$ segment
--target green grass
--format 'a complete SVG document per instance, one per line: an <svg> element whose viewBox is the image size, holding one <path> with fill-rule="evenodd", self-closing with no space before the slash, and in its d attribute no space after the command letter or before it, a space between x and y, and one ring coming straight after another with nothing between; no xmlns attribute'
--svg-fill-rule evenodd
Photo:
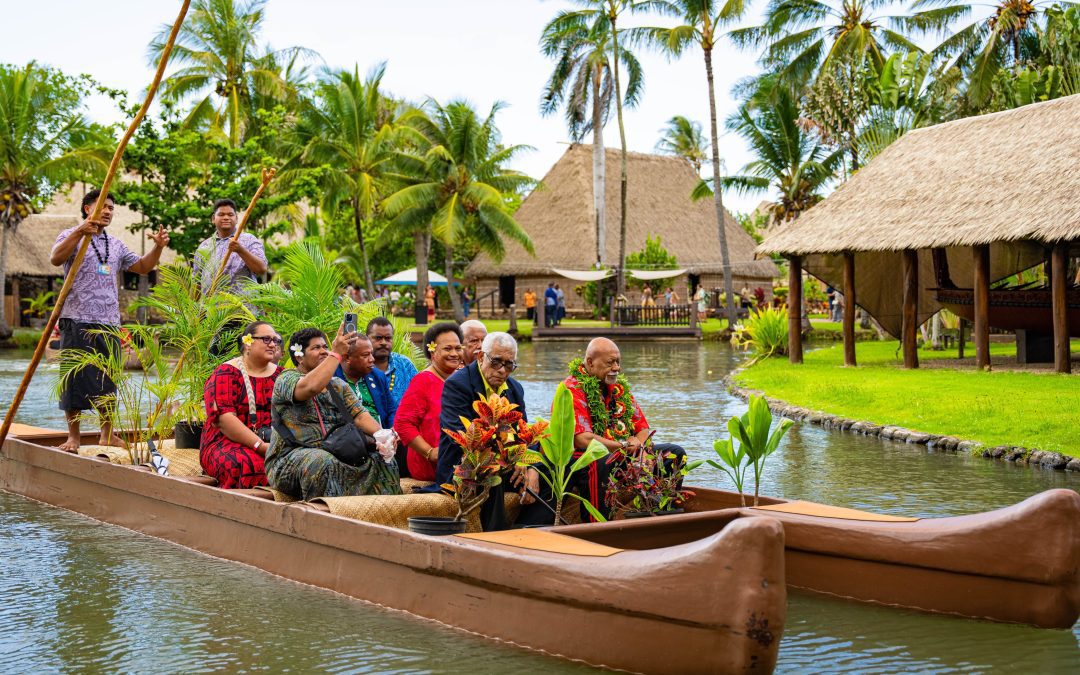
<svg viewBox="0 0 1080 675"><path fill-rule="evenodd" d="M40 339L42 332L40 329L26 328L13 328L13 334L7 344L10 348L25 349L33 349L37 344Z"/></svg>
<svg viewBox="0 0 1080 675"><path fill-rule="evenodd" d="M736 376L739 385L759 390L789 403L851 418L978 441L989 446L1007 444L1080 455L1080 426L1076 422L1076 412L1080 407L1080 381L1072 376L1051 373L979 372L972 369L902 369L898 341L857 343L858 368L844 368L842 344L805 352L804 364L794 367L784 358L765 359ZM1015 355L1015 344L991 343L991 356ZM955 357L955 350L939 352L920 350L921 361ZM973 346L965 354L974 354Z"/></svg>

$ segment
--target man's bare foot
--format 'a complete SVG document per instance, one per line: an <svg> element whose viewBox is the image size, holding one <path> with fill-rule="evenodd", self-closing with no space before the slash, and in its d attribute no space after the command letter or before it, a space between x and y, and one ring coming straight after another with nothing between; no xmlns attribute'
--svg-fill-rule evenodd
<svg viewBox="0 0 1080 675"><path fill-rule="evenodd" d="M81 443L81 439L79 435L73 436L69 435L68 439L58 447L60 450L71 453L77 453Z"/></svg>
<svg viewBox="0 0 1080 675"><path fill-rule="evenodd" d="M99 440L99 444L103 446L112 446L126 449L128 447L126 442L116 434L111 434L107 437L103 435Z"/></svg>

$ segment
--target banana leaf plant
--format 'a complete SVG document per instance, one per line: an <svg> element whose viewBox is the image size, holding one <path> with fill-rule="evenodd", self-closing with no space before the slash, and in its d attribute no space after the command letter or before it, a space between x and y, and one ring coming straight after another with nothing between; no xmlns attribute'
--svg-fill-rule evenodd
<svg viewBox="0 0 1080 675"><path fill-rule="evenodd" d="M529 450L534 462L547 468L539 474L551 488L555 503L555 515L554 524L560 524L563 501L568 497L580 501L593 518L602 522L607 520L589 500L571 491L570 487L573 474L609 454L607 449L594 438L578 458L574 459L574 434L575 426L572 395L565 385L560 383L556 390L552 408L552 415L545 434L539 438L540 451Z"/></svg>
<svg viewBox="0 0 1080 675"><path fill-rule="evenodd" d="M760 481L767 458L776 451L782 438L794 423L787 419L782 419L775 429L772 429L772 414L763 396L750 396L748 411L741 416L729 419L728 428L731 438L729 442L732 446L738 440L739 446L737 450L733 447L729 450L723 443L717 452L720 459L737 473L741 470L743 475L747 466L753 468L754 478L754 506L758 506ZM735 485L742 495L741 479Z"/></svg>

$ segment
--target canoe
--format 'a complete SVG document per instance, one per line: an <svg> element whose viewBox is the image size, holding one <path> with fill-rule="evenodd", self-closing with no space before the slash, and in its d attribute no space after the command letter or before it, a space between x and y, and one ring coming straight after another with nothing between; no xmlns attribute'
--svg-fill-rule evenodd
<svg viewBox="0 0 1080 675"><path fill-rule="evenodd" d="M784 524L786 552L785 566L787 587L864 602L1001 622L1021 623L1044 628L1071 629L1080 614L1080 493L1066 489L1049 490L1003 509L971 515L925 519L903 518L817 504L763 497L758 508L741 508L738 493L694 487L695 495L684 514L609 523L603 527L571 525L555 530L620 548L667 546L704 537L727 519L730 508L738 508L743 516L775 518Z"/></svg>
<svg viewBox="0 0 1080 675"><path fill-rule="evenodd" d="M21 432L21 437L10 436L0 450L0 488L222 558L246 563L277 575L330 590L499 641L597 666L647 673L713 673L772 672L786 616L783 528L776 518L746 515L740 508L711 513L708 535L669 546L618 548L547 529L442 537L431 537L327 513L304 503L280 503L239 491L225 491L198 482L66 453L55 448L63 435Z"/></svg>

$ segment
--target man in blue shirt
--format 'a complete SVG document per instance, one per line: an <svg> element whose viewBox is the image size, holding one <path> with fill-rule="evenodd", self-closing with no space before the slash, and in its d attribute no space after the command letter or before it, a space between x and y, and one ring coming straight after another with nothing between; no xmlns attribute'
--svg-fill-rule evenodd
<svg viewBox="0 0 1080 675"><path fill-rule="evenodd" d="M383 372L374 367L373 349L370 339L365 335L357 335L357 339L339 365L335 375L346 382L374 419L385 429L392 428L397 406L391 397L388 379Z"/></svg>
<svg viewBox="0 0 1080 675"><path fill-rule="evenodd" d="M393 351L394 327L386 317L379 316L371 320L366 327L365 333L371 342L375 368L383 373L386 377L394 409L398 406L411 380L418 372L415 366L410 359Z"/></svg>
<svg viewBox="0 0 1080 675"><path fill-rule="evenodd" d="M544 293L545 301L545 327L554 327L557 316L557 310L558 294L554 287L554 282L550 282Z"/></svg>

